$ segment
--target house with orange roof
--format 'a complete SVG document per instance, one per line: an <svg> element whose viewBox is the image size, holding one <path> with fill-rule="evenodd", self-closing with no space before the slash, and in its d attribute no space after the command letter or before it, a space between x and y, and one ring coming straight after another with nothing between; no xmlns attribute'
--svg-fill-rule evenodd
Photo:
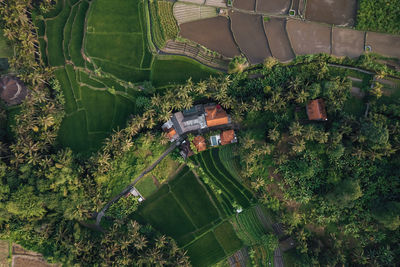
<svg viewBox="0 0 400 267"><path fill-rule="evenodd" d="M212 127L217 126L228 124L230 123L230 120L229 116L225 110L219 105L207 105L209 106L205 106L206 122L208 127Z"/></svg>
<svg viewBox="0 0 400 267"><path fill-rule="evenodd" d="M206 142L204 137L200 135L196 136L193 140L193 143L199 153L200 152L206 150L207 147Z"/></svg>
<svg viewBox="0 0 400 267"><path fill-rule="evenodd" d="M220 141L221 145L225 145L238 142L236 137L235 132L232 128L231 130L227 130L223 131L222 132L220 135Z"/></svg>
<svg viewBox="0 0 400 267"><path fill-rule="evenodd" d="M317 99L313 100L308 103L306 108L308 117L309 120L320 121L327 121L327 115L326 110L325 103L323 99Z"/></svg>

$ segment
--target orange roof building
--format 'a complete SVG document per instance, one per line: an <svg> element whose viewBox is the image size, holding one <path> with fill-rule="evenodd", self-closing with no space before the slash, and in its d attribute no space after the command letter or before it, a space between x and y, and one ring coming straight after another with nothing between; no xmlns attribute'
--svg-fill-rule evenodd
<svg viewBox="0 0 400 267"><path fill-rule="evenodd" d="M307 105L307 113L309 120L324 121L328 120L327 119L327 116L326 111L325 104L323 99L317 99L310 101Z"/></svg>
<svg viewBox="0 0 400 267"><path fill-rule="evenodd" d="M200 152L206 150L207 147L206 144L204 137L199 135L200 136L196 136L193 140L193 143L195 146L198 152Z"/></svg>
<svg viewBox="0 0 400 267"><path fill-rule="evenodd" d="M234 130L225 130L227 131L222 131L221 136L220 134L220 139L221 145L225 145L230 144L236 142L236 138Z"/></svg>
<svg viewBox="0 0 400 267"><path fill-rule="evenodd" d="M174 139L174 138L177 133L175 129L171 127L171 128L165 130L167 134L167 136L170 140Z"/></svg>
<svg viewBox="0 0 400 267"><path fill-rule="evenodd" d="M219 105L215 105L211 106L205 107L206 117L206 122L208 127L210 127L222 125L227 124L229 123L229 119L228 115L224 109Z"/></svg>

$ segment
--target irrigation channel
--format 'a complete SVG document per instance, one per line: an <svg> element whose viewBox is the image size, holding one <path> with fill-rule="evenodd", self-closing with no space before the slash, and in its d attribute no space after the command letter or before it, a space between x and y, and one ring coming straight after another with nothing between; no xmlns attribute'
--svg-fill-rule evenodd
<svg viewBox="0 0 400 267"><path fill-rule="evenodd" d="M101 228L100 223L102 218L104 217L105 213L111 205L118 201L121 197L125 196L134 187L136 183L152 170L170 153L180 144L180 140L178 140L171 144L169 148L165 150L161 156L151 165L146 169L130 184L126 187L116 196L105 205L100 212L97 213L96 220L96 225L100 230Z"/></svg>

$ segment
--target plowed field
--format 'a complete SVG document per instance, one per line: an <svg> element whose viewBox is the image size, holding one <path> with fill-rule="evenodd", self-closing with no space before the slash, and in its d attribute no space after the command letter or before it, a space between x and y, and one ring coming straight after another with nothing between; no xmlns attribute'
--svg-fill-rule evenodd
<svg viewBox="0 0 400 267"><path fill-rule="evenodd" d="M289 39L287 35L285 27L286 27L286 19L278 19L274 18L269 20L268 22L264 22L264 27L267 37L272 56L283 62L288 61L294 58L295 56L292 50Z"/></svg>
<svg viewBox="0 0 400 267"><path fill-rule="evenodd" d="M271 54L267 39L264 32L263 25L263 20L262 16L256 15L252 15L231 11L229 14L231 21L232 25L231 25L234 37L242 52L244 52L251 63L254 64L260 63L264 61L264 59L271 56Z"/></svg>
<svg viewBox="0 0 400 267"><path fill-rule="evenodd" d="M197 21L191 22L180 25L181 30L180 34L185 38L192 40L214 51L216 51L225 56L229 57L233 57L240 54L240 52L237 46L234 41L232 34L230 30L229 20L223 17L217 17L213 18Z"/></svg>
<svg viewBox="0 0 400 267"><path fill-rule="evenodd" d="M357 13L357 0L308 0L306 10L306 17L308 20L322 22L339 25L348 26L354 26Z"/></svg>

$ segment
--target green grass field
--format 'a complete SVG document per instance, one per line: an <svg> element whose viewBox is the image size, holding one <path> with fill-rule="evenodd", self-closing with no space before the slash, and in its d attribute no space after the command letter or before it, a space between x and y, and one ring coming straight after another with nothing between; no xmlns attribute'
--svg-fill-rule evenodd
<svg viewBox="0 0 400 267"><path fill-rule="evenodd" d="M191 77L196 81L216 74L217 72L200 64L192 59L176 56L164 56L151 54L149 50L148 15L143 1L107 0L59 0L54 9L42 16L34 15L34 20L38 28L40 39L40 48L44 63L57 67L55 74L62 87L66 101L66 116L59 134L59 139L62 146L70 147L77 151L88 152L97 150L101 145L103 141L114 129L124 127L126 120L130 115L138 112L135 106L137 96L144 96L143 92L128 86L127 82L140 83L151 80L155 86L160 87L176 83L182 83ZM94 69L102 70L101 77L93 74ZM0 38L0 55L4 49Z"/></svg>
<svg viewBox="0 0 400 267"><path fill-rule="evenodd" d="M180 246L188 250L188 254L194 266L208 266L217 262L241 248L243 244L236 234L225 213L215 201L212 193L193 173L186 165L169 183L164 185L156 192L147 198L145 202L140 206L134 217L145 223L149 223L162 233L169 235L175 239Z"/></svg>

